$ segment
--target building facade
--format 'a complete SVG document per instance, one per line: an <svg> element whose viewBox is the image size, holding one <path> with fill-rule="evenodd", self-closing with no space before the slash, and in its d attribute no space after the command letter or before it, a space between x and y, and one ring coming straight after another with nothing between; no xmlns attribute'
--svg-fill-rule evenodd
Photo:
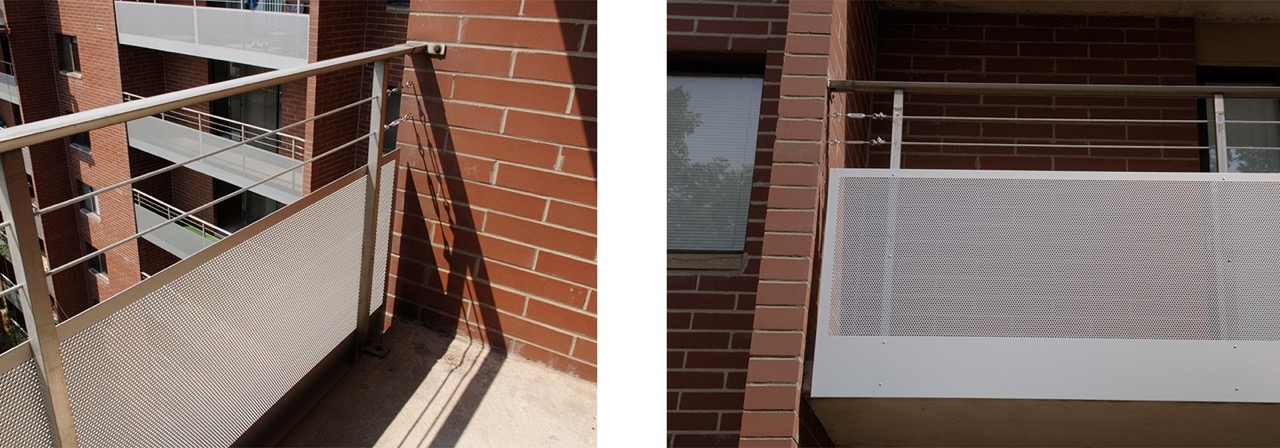
<svg viewBox="0 0 1280 448"><path fill-rule="evenodd" d="M841 198L827 195L830 169L891 167L894 140L901 142L901 169L1174 172L1217 171L1212 88L1203 97L1140 94L1116 87L1108 94L1069 93L1077 85L1154 86L1276 85L1280 59L1261 42L1276 34L1276 9L1257 4L1194 1L1148 4L970 2L678 1L668 3L668 415L668 441L671 446L957 445L1150 444L1176 443L1169 434L1186 434L1170 421L1170 404L1082 404L1068 412L1047 400L867 400L812 397L819 298L833 287L822 272L823 261L838 255L823 253L826 220ZM1257 151L1231 149L1228 172L1276 172L1264 148L1278 146L1269 133L1228 124L1228 147L1257 147ZM1228 94L1226 119L1274 123L1275 98L1234 99ZM1233 440L1267 444L1275 441L1255 432L1209 432L1192 443ZM906 123L893 136L894 88L904 89ZM1197 404L1188 414L1204 419L1241 408ZM1070 412L1103 414L1110 423L1063 417ZM1088 429L1089 435L1066 434L1064 420ZM1167 433L1139 429L1140 421L1155 422ZM1039 84L1042 94L1002 86ZM743 105L746 94L759 105Z"/></svg>

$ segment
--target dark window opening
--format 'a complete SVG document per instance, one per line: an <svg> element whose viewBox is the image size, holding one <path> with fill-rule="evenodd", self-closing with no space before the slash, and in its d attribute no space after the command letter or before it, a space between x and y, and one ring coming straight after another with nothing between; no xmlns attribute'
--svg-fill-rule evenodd
<svg viewBox="0 0 1280 448"><path fill-rule="evenodd" d="M87 262L89 271L93 274L101 274L106 275L108 272L107 264L105 258L105 252L90 258ZM89 244L85 244L85 248L86 254L92 253L98 250Z"/></svg>
<svg viewBox="0 0 1280 448"><path fill-rule="evenodd" d="M96 195L85 198L81 202L81 210L87 213L99 213L99 203ZM78 189L81 195L93 193L95 189L81 181L77 181Z"/></svg>
<svg viewBox="0 0 1280 448"><path fill-rule="evenodd" d="M57 34L60 69L65 72L75 73L81 71L80 62L77 37Z"/></svg>

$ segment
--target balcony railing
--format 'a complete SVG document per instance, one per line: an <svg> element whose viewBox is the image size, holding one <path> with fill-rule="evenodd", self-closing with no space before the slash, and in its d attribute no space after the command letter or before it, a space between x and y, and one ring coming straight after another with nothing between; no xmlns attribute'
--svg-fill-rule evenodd
<svg viewBox="0 0 1280 448"><path fill-rule="evenodd" d="M1268 166L1260 162L1280 155L1280 143L1265 140L1275 133L1248 132L1252 128L1280 129L1280 120L1239 115L1254 99L1280 105L1280 88L1236 86L1144 86L929 83L838 81L829 84L836 93L893 94L888 111L837 113L831 119L871 120L869 140L827 143L890 147L887 169L832 169L827 199L812 387L814 397L1049 399L1280 403L1280 300L1280 241L1274 229L1280 218L1280 173L1238 173ZM903 169L904 147L941 158L945 151L1003 155L1024 149L1063 151L1102 164L1110 157L1174 153L1196 157L1203 151L1223 161L1214 173ZM1170 118L1134 116L1138 103L1182 111ZM1050 104L1031 113L1007 114L1017 107L981 107L1000 102ZM1093 105L1114 105L1105 118L1089 112ZM1198 99L1209 118L1197 118ZM1172 98L1174 102L1149 102L1149 98ZM950 123L975 123L979 126L941 126ZM1154 125L1159 132L1131 130Z"/></svg>
<svg viewBox="0 0 1280 448"><path fill-rule="evenodd" d="M276 0L257 0L255 10L244 10L233 6L249 7L244 3L216 3L233 7L192 7L211 3L200 2L180 4L128 1L114 1L117 23L117 31L120 44L211 59L228 61L275 69L294 67L306 64L309 60L310 17L306 14L289 13L302 5ZM263 11L263 8L284 9L284 13Z"/></svg>
<svg viewBox="0 0 1280 448"><path fill-rule="evenodd" d="M19 90L16 79L16 70L12 62L5 61L0 61L0 99L15 104L21 104Z"/></svg>
<svg viewBox="0 0 1280 448"><path fill-rule="evenodd" d="M166 220L178 218L175 223L202 237L209 238L215 241L228 237L231 233L203 220L193 216L186 215L185 212L139 190L132 190L136 204L161 216Z"/></svg>
<svg viewBox="0 0 1280 448"><path fill-rule="evenodd" d="M190 6L223 8L230 9L272 12L298 13L305 14L309 13L309 0L257 0L253 1L243 0L189 0ZM183 4L172 1L160 2L154 0L116 0L144 3ZM0 16L0 23L4 18Z"/></svg>
<svg viewBox="0 0 1280 448"><path fill-rule="evenodd" d="M182 259L187 258L229 236L231 233L185 212L141 191L134 189L135 220L138 232L177 218L178 219L154 231L142 237Z"/></svg>
<svg viewBox="0 0 1280 448"><path fill-rule="evenodd" d="M269 129L188 108L181 108L160 113L156 117L169 122L183 125L205 133L217 135L236 141L243 141L253 137L264 136L265 138L255 141L252 146L297 160L304 160L307 140L300 137L280 132L268 135ZM126 92L123 95L125 102L145 98L141 96Z"/></svg>
<svg viewBox="0 0 1280 448"><path fill-rule="evenodd" d="M385 291L396 153L382 154L381 138L384 125L386 59L418 53L443 54L442 45L404 44L297 67L251 76L0 130L0 166L5 182L0 185L0 214L10 219L0 225L7 234L19 281L0 295L19 292L30 340L0 355L0 389L7 391L0 403L0 445L9 446L163 446L250 443L239 439L320 366L352 356L369 333L369 316L381 306ZM370 105L369 131L347 143L274 174L280 176L359 144L368 146L367 164L344 176L66 321L55 322L46 280L167 225L190 221L194 214L250 190L249 185L74 260L48 268L38 255L36 217L184 166L214 154L206 154L55 204L32 208L23 173L22 147L219 98L372 63L372 95L338 109ZM274 130L235 145L248 145L278 133Z"/></svg>

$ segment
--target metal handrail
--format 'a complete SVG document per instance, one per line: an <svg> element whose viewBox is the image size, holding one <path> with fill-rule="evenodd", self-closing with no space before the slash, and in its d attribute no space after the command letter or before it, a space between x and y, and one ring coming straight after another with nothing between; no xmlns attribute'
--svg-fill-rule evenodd
<svg viewBox="0 0 1280 448"><path fill-rule="evenodd" d="M304 138L281 132L273 132L269 129L204 112L188 108L180 108L154 115L156 118L190 127L204 133L227 136L236 141L243 141L260 135L269 134L268 138L261 140L265 144L252 146L277 153L296 160L302 160L305 156L305 149L308 143ZM146 97L130 93L123 92L124 102L140 100Z"/></svg>
<svg viewBox="0 0 1280 448"><path fill-rule="evenodd" d="M192 215L184 216L185 212L179 209L137 189L132 189L134 203L162 216L167 220L179 217L174 224L186 225L199 230L204 235L212 236L220 240L229 236L230 232Z"/></svg>
<svg viewBox="0 0 1280 448"><path fill-rule="evenodd" d="M66 200L60 203L37 209L35 215L40 216L112 190L171 171L231 150L261 140L282 130L292 128L302 124L341 112L364 104L373 101L375 97L369 97L289 125L282 128L241 141L200 155L181 162L175 163L139 176ZM291 181L291 185L297 185L296 175ZM312 159L321 157L317 156Z"/></svg>
<svg viewBox="0 0 1280 448"><path fill-rule="evenodd" d="M252 3L242 0L191 0L191 6L200 7L215 7L266 12L276 12L306 14L310 13L308 1L300 0L259 0ZM144 3L161 3L155 0L116 0ZM175 4L166 1L165 4ZM214 4L222 6L212 6Z"/></svg>
<svg viewBox="0 0 1280 448"><path fill-rule="evenodd" d="M1085 96L1153 97L1174 98L1204 98L1219 94L1236 98L1280 98L1280 86L1211 86L1189 85L1135 85L1089 84L980 83L958 82L927 82L848 80L830 80L827 87L833 92L856 93L893 93L897 88L915 93L948 94L1039 95Z"/></svg>
<svg viewBox="0 0 1280 448"><path fill-rule="evenodd" d="M1218 171L1228 172L1227 123L1252 125L1277 123L1269 120L1226 120L1225 98L1280 98L1280 86L1167 86L1143 85L1039 84L829 80L828 89L834 93L893 93L893 114L857 112L831 115L855 119L892 119L891 138L887 141L880 137L869 140L827 141L835 144L890 145L889 169L900 169L903 146L1044 147L1088 149L1210 149L1218 162ZM1139 97L1153 97L1210 100L1212 118L1204 120L1172 119L1033 117L949 116L926 115L910 116L904 113L905 94L909 91L914 94L1024 95L1051 96L1107 96L1124 98ZM1047 138L1048 142L1007 142L984 142L903 141L904 122L908 120L990 122L1101 123L1212 124L1214 140L1210 146L1201 145L1062 143L1056 138ZM1233 149L1280 150L1280 147L1249 146Z"/></svg>
<svg viewBox="0 0 1280 448"><path fill-rule="evenodd" d="M0 130L0 154L20 149L30 145L144 117L233 95L306 78L347 68L352 68L395 57L419 53L431 55L445 55L445 45L436 43L409 42L401 44L295 67L277 70L114 105L64 115Z"/></svg>
<svg viewBox="0 0 1280 448"><path fill-rule="evenodd" d="M164 226L192 216L196 213L212 207L217 204L247 192L256 187L283 175L300 169L307 165L341 152L341 150L366 140L375 133L369 132L343 144L337 146L325 153L300 162L280 171L223 196L215 198L206 204L179 214L145 230L141 230L125 238L84 255L81 257L54 268L46 270L45 276L50 277L99 255L157 230ZM134 178L129 181L134 183L139 178Z"/></svg>

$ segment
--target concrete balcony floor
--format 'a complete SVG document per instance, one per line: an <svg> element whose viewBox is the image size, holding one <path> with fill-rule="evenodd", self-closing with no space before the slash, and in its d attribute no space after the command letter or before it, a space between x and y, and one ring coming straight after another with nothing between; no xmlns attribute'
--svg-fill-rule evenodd
<svg viewBox="0 0 1280 448"><path fill-rule="evenodd" d="M294 428L281 441L278 446L363 446L408 447L445 446L546 446L567 447L596 445L596 385L541 365L493 351L482 342L440 333L415 322L397 320L379 342L390 350L383 359L364 354Z"/></svg>

